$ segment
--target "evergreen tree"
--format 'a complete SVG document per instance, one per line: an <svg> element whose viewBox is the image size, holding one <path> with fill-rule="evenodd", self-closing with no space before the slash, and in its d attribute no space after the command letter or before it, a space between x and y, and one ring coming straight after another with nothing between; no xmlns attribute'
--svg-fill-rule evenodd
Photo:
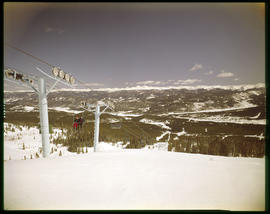
<svg viewBox="0 0 270 214"><path fill-rule="evenodd" d="M36 158L39 158L39 155L36 151Z"/></svg>

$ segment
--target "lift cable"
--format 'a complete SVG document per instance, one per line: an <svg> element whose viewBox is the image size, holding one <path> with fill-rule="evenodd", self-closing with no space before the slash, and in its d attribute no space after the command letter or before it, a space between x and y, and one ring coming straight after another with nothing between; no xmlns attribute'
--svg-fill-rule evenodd
<svg viewBox="0 0 270 214"><path fill-rule="evenodd" d="M146 134L147 136L147 137L151 138L151 135L138 126L134 121L129 121L132 122L140 131L141 129L141 132Z"/></svg>
<svg viewBox="0 0 270 214"><path fill-rule="evenodd" d="M3 44L18 51L35 59L53 68L55 67L55 66L43 60L36 56L34 56L34 55L27 52L21 49L7 43L5 43ZM85 85L87 84L81 81L76 78L76 82L77 80L80 84Z"/></svg>
<svg viewBox="0 0 270 214"><path fill-rule="evenodd" d="M51 67L55 67L54 66L43 60L29 53L28 53L25 51L19 48L13 46L7 43L3 43L7 46L9 46L9 47L14 49L31 57L47 65Z"/></svg>
<svg viewBox="0 0 270 214"><path fill-rule="evenodd" d="M130 129L126 124L121 124L126 127L123 128L125 128L127 132L128 132L134 136L140 138L142 137L138 134L136 133L135 135L135 132Z"/></svg>

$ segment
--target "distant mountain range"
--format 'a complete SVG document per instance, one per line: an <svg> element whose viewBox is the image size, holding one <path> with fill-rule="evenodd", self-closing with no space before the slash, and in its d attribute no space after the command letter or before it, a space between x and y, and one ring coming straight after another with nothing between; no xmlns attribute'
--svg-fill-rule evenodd
<svg viewBox="0 0 270 214"><path fill-rule="evenodd" d="M82 85L77 85L76 84L74 88L60 88L52 91L79 91L83 92L94 91L105 91L110 92L121 91L146 90L161 90L180 89L195 90L200 89L204 89L209 90L219 88L219 89L230 90L244 90L256 88L265 88L265 84L263 83L258 83L256 84L235 85L213 85L209 86L209 85L188 86L166 86L160 87L156 86L140 85L131 87L117 88L94 88L96 89L90 88L86 88ZM8 85L7 90L4 91L6 92L15 92L14 88L9 85ZM32 90L21 90L17 89L16 92L29 92Z"/></svg>
<svg viewBox="0 0 270 214"><path fill-rule="evenodd" d="M94 128L94 114L85 111L80 106L81 102L84 101L90 104L94 104L98 101L109 102L114 105L114 110L109 110L101 116L101 127L100 140L106 142L116 142L121 141L130 142L130 148L141 148L143 142L147 144L151 144L157 142L164 142L168 143L168 151L175 151L189 151L187 145L197 146L197 141L208 144L209 148L217 148L211 143L224 141L229 142L238 148L247 148L244 143L253 142L248 145L261 145L261 147L254 146L254 152L247 155L259 157L263 152L260 148L264 148L263 141L265 135L266 115L266 90L263 84L259 84L252 86L193 87L169 88L149 88L145 89L141 88L132 89L74 90L62 90L54 91L48 94L48 104L50 123L53 127L63 128L68 129L72 128L73 118L75 114L80 114L86 121L85 125L87 136L93 132ZM33 92L4 92L4 98L6 105L6 117L5 122L9 123L36 126L39 122L39 118L38 95ZM244 149L237 153L245 155ZM72 130L70 137L77 137L72 135ZM185 144L187 140L191 144ZM179 146L181 142L183 144L181 148ZM217 154L209 152L208 154ZM87 138L89 142L93 142Z"/></svg>
<svg viewBox="0 0 270 214"><path fill-rule="evenodd" d="M87 89L64 89L51 92L48 96L48 106L51 111L65 109L75 113L81 111L80 104L82 100L88 103L94 103L98 101L111 101L115 106L115 112L123 112L131 114L149 114L162 116L162 115L202 113L229 111L242 109L259 108L260 110L247 116L254 117L260 113L258 119L265 119L265 102L266 92L264 84L259 84L253 85L227 86L215 86L173 87L169 88L147 87L140 87L117 89L97 89L93 90ZM38 111L38 95L32 92L22 91L20 92L4 92L4 98L7 111Z"/></svg>

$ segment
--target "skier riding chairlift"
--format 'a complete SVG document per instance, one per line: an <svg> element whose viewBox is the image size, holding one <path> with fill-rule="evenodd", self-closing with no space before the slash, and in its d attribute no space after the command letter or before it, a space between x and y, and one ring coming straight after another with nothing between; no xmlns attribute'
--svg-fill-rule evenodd
<svg viewBox="0 0 270 214"><path fill-rule="evenodd" d="M73 127L75 129L83 128L82 127L82 123L83 125L84 119L83 118L78 116L79 115L76 115L74 120Z"/></svg>

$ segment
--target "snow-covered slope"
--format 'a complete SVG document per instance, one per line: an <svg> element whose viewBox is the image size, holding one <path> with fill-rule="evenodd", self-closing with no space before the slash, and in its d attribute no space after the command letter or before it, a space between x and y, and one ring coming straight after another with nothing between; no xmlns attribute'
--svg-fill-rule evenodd
<svg viewBox="0 0 270 214"><path fill-rule="evenodd" d="M49 158L36 158L33 154L33 160L28 156L37 152L41 144L37 128L15 127L9 126L10 129L14 128L15 132L7 131L5 135L4 149L5 153L4 170L4 208L8 210L44 210L53 209L57 210L84 209L90 210L95 209L118 209L206 209L239 210L264 210L265 202L264 198L265 192L265 158L238 158L170 152L165 151L168 144L164 143L155 144L153 150L146 147L142 149L122 149L124 145L119 142L115 145L102 142L97 153L93 153L93 148L89 148L88 153L82 154L70 153L63 148L56 148L57 152L51 154ZM52 137L64 134L56 129ZM23 142L26 146L25 151L21 147ZM25 161L23 156L28 154ZM59 151L63 153L59 157ZM54 149L56 145L51 145Z"/></svg>
<svg viewBox="0 0 270 214"><path fill-rule="evenodd" d="M32 160L7 161L4 165L4 207L9 210L18 209L115 209L210 209L235 210L264 210L264 191L265 186L264 175L264 159L248 158L229 158L212 156L155 151L127 150L119 150L117 151L105 151L97 153L89 153L84 155L44 158Z"/></svg>

